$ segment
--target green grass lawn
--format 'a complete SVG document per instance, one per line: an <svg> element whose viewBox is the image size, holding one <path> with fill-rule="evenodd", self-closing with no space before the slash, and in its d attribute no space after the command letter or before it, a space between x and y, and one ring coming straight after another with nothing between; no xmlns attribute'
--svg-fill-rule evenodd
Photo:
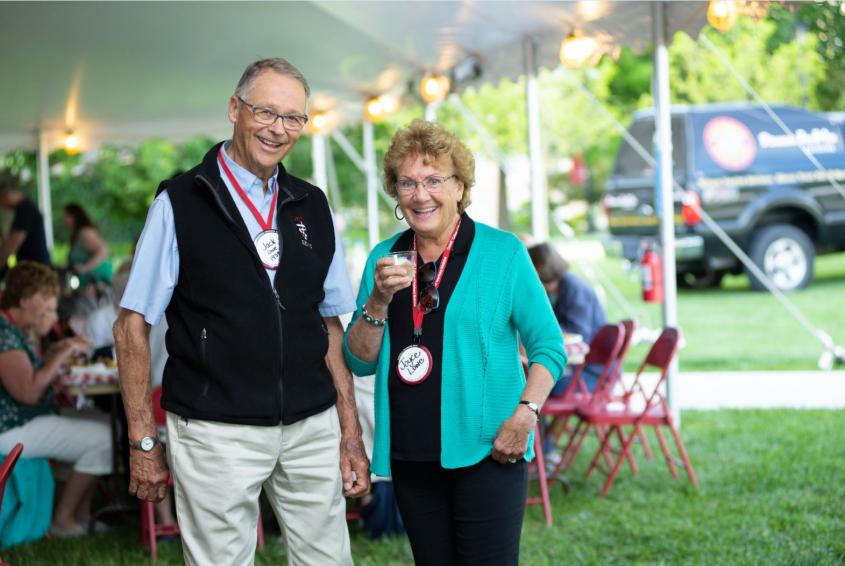
<svg viewBox="0 0 845 566"><path fill-rule="evenodd" d="M721 289L680 290L678 297L678 320L688 343L679 356L681 370L690 371L713 370L815 370L822 350L820 343L801 326L771 294L751 291L745 275L725 276ZM808 288L786 295L814 325L828 332L837 344L845 345L845 253L817 257L815 279ZM628 311L608 293L607 318L616 321L634 315L641 323L651 328L659 328L662 324L661 305L643 303L640 297L639 272L624 272L622 259L609 257L596 264L617 287L634 312ZM645 356L647 344L631 350L626 368L635 369ZM576 263L575 272L581 271Z"/></svg>
<svg viewBox="0 0 845 566"><path fill-rule="evenodd" d="M546 529L539 505L529 508L523 529L522 565L612 564L797 564L816 565L845 563L845 465L845 411L727 410L715 412L685 412L682 435L701 483L700 493L693 490L687 480L673 481L661 459L646 463L638 446L635 450L642 474L635 478L626 467L606 499L597 496L604 478L581 479L595 445L586 446L571 474L572 488L568 495L557 485L553 486L554 527ZM139 546L137 516L133 516L111 534L73 540L46 540L4 551L3 557L13 565L135 565L149 561ZM356 565L403 565L413 563L409 547L404 539L371 542L353 525L352 547ZM268 549L257 557L257 564L284 564L283 553L272 525L268 525ZM158 564L181 564L179 544L163 544Z"/></svg>

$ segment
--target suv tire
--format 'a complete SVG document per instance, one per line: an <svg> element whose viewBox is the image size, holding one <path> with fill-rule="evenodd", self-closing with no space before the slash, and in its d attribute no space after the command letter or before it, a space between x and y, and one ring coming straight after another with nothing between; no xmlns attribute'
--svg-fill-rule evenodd
<svg viewBox="0 0 845 566"><path fill-rule="evenodd" d="M806 287L813 278L813 273L815 252L813 243L804 231L791 225L777 224L758 229L753 235L749 255L752 260L773 282L776 287L782 291L789 291ZM746 268L752 290L767 290L762 282Z"/></svg>

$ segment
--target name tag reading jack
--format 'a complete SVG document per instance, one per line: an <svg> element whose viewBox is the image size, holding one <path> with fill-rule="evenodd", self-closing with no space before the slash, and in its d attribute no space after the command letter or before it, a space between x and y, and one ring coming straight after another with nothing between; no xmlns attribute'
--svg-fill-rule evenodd
<svg viewBox="0 0 845 566"><path fill-rule="evenodd" d="M277 230L264 230L258 234L254 240L254 244L264 268L273 270L278 269L280 254L278 232Z"/></svg>
<svg viewBox="0 0 845 566"><path fill-rule="evenodd" d="M398 356L396 368L398 377L405 383L409 385L418 385L425 381L431 374L433 362L431 353L425 346L417 345L412 345L403 349Z"/></svg>

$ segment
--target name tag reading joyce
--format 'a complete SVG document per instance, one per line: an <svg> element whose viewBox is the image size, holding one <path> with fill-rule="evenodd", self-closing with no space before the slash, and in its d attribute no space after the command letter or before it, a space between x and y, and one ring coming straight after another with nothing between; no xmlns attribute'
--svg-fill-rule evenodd
<svg viewBox="0 0 845 566"><path fill-rule="evenodd" d="M429 350L425 346L417 345L412 345L403 349L398 356L396 369L398 377L405 383L409 385L417 385L425 381L429 376L432 370L432 356Z"/></svg>
<svg viewBox="0 0 845 566"><path fill-rule="evenodd" d="M274 270L278 268L280 256L278 230L265 230L258 234L254 240L254 244L258 253L260 259L263 265L267 269Z"/></svg>

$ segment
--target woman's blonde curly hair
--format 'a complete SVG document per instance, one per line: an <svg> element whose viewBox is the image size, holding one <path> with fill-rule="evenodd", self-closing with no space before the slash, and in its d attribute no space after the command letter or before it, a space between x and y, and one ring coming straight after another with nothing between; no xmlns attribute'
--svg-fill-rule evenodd
<svg viewBox="0 0 845 566"><path fill-rule="evenodd" d="M384 187L387 194L398 200L396 185L398 178L398 170L408 157L422 156L425 163L439 162L448 157L454 168L454 174L457 180L463 183L463 195L458 204L458 214L463 213L471 202L471 189L475 182L475 160L469 149L455 136L436 123L415 119L408 126L397 131L383 160Z"/></svg>

